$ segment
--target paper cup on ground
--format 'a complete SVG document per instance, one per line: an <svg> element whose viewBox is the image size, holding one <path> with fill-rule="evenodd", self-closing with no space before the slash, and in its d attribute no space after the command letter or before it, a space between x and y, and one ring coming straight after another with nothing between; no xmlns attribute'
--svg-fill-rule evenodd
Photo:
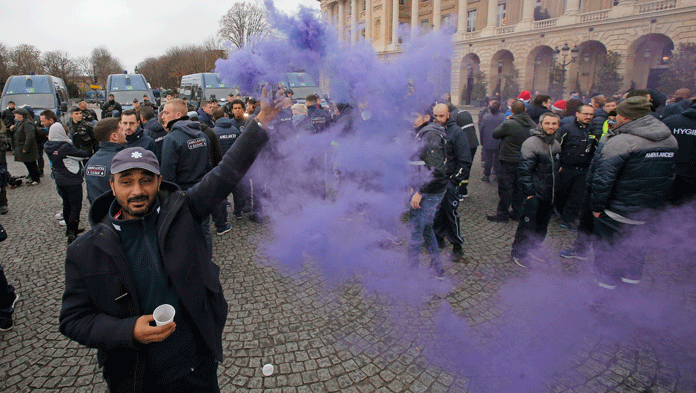
<svg viewBox="0 0 696 393"><path fill-rule="evenodd" d="M175 315L175 311L174 307L168 304L162 304L155 309L153 313L154 318L157 326L162 326L167 324L173 321Z"/></svg>
<svg viewBox="0 0 696 393"><path fill-rule="evenodd" d="M262 372L264 376L269 376L273 374L274 370L274 366L271 364L265 364L262 369Z"/></svg>

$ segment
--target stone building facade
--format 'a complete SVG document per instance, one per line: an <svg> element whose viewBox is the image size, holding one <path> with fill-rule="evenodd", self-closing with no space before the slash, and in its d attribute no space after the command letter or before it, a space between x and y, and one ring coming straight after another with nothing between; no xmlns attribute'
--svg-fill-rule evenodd
<svg viewBox="0 0 696 393"><path fill-rule="evenodd" d="M577 88L586 93L596 84L596 77L600 62L608 51L618 52L621 62L617 70L623 77L623 89L633 86L638 88L655 87L660 74L666 69L673 51L681 43L696 43L696 0L323 0L319 0L324 17L337 27L341 39L349 43L368 38L379 55L387 57L400 53L402 40L429 29L453 28L454 55L445 67L453 102L468 102L471 98L476 76L483 76L489 94L502 88L505 82L515 75L520 89L543 92L548 90L551 82L549 77L555 65L563 71L562 82L564 95Z"/></svg>

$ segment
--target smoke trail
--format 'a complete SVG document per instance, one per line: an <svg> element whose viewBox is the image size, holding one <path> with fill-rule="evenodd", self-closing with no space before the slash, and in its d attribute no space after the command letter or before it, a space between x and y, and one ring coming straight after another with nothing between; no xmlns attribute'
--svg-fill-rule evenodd
<svg viewBox="0 0 696 393"><path fill-rule="evenodd" d="M254 165L251 172L255 186L264 189L266 212L274 224L274 236L264 249L270 261L288 273L299 272L307 262L316 265L330 287L358 278L365 291L381 294L397 302L418 308L430 299L444 298L456 284L449 280L442 282L431 279L425 268L411 270L406 263L404 242L410 235L400 217L407 210L410 154L418 148L409 135L412 127L407 119L413 111L430 104L440 92L434 84L442 63L452 56L451 36L441 31L410 38L401 45L402 54L387 60L379 58L369 43L341 44L335 31L313 11L302 7L296 17L282 15L266 0L269 17L280 38L264 40L252 48L243 48L215 64L226 83L240 85L244 91L255 92L261 83L281 81L283 73L303 69L316 78L321 73L331 86L331 99L350 104L352 109L341 121L318 135L283 129ZM579 350L588 340L632 347L644 342L663 341L663 348L680 348L686 352L681 356L667 350L660 353L684 372L694 374L694 282L674 284L670 280L694 261L693 228L673 225L674 215L696 221L693 210L664 213L651 228L671 228L663 233L636 233L634 243L653 238L663 256L657 260L667 272L650 286L650 292L619 293L608 307L613 315L598 314L588 307L598 294L588 268L569 278L550 266L537 269L527 276L509 280L497 291L495 328L489 331L471 324L461 312L456 313L447 301L439 301L436 316L431 322L415 321L409 311L393 310L393 320L408 319L411 328L423 343L423 356L455 374L471 378L471 391L536 392L544 390L551 381L577 374L572 367L580 361ZM611 370L616 359L606 360L607 370ZM432 338L419 332L430 329L434 334Z"/></svg>

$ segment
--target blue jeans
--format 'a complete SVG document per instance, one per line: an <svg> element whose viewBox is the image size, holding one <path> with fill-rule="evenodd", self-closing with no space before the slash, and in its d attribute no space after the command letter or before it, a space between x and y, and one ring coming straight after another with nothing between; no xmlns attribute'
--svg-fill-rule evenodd
<svg viewBox="0 0 696 393"><path fill-rule="evenodd" d="M419 209L410 208L409 215L409 221L411 229L411 238L408 245L408 254L409 262L412 267L417 267L419 263L419 256L423 239L431 257L431 262L430 266L439 274L443 273L443 269L439 254L438 246L433 226L434 219L438 206L443 199L444 193L439 194L422 194L422 198Z"/></svg>

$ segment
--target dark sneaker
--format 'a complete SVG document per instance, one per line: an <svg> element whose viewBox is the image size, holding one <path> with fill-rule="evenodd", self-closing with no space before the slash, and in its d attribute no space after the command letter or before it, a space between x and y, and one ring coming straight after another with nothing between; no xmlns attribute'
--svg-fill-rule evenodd
<svg viewBox="0 0 696 393"><path fill-rule="evenodd" d="M563 250L559 252L560 256L564 258L570 258L582 260L587 260L588 258L587 254L579 252L572 248L570 249Z"/></svg>
<svg viewBox="0 0 696 393"><path fill-rule="evenodd" d="M481 181L488 183L490 182L490 177L488 176L483 176L481 179Z"/></svg>
<svg viewBox="0 0 696 393"><path fill-rule="evenodd" d="M488 215L487 217L488 221L502 223L507 223L509 220L509 218L500 216L498 215Z"/></svg>
<svg viewBox="0 0 696 393"><path fill-rule="evenodd" d="M262 219L260 215L257 213L254 212L249 215L249 221L260 224L261 222L262 224Z"/></svg>
<svg viewBox="0 0 696 393"><path fill-rule="evenodd" d="M529 252L527 256L530 258L539 262L547 262L544 256L541 252L537 251L533 252Z"/></svg>
<svg viewBox="0 0 696 393"><path fill-rule="evenodd" d="M233 212L233 216L237 219L242 219L243 217L242 213L240 212Z"/></svg>
<svg viewBox="0 0 696 393"><path fill-rule="evenodd" d="M11 317L1 322L0 323L0 332L4 332L12 330L13 326L13 322Z"/></svg>
<svg viewBox="0 0 696 393"><path fill-rule="evenodd" d="M439 250L440 249L444 249L446 246L446 244L444 239L436 238Z"/></svg>
<svg viewBox="0 0 696 393"><path fill-rule="evenodd" d="M226 222L225 227L217 229L217 235L222 235L230 231L231 231L232 228L230 224Z"/></svg>
<svg viewBox="0 0 696 393"><path fill-rule="evenodd" d="M7 205L3 205L1 206L0 207L0 215L4 215L8 213L8 207Z"/></svg>
<svg viewBox="0 0 696 393"><path fill-rule="evenodd" d="M463 257L463 250L461 245L454 245L453 248L452 252L451 259L452 262L456 262L460 261Z"/></svg>
<svg viewBox="0 0 696 393"><path fill-rule="evenodd" d="M528 260L525 259L527 258L520 258L513 256L511 256L512 261L518 266L525 268L530 268L530 266Z"/></svg>

